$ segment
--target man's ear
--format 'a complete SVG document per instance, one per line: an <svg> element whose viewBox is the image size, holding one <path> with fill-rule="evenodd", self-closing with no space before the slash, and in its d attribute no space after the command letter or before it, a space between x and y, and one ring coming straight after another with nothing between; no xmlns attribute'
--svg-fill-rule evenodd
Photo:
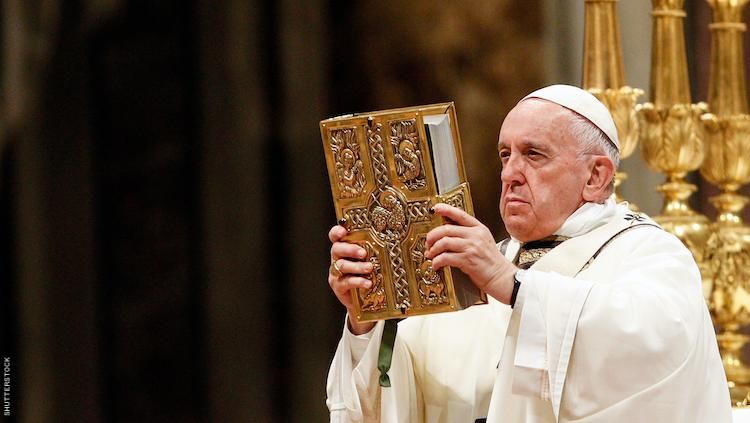
<svg viewBox="0 0 750 423"><path fill-rule="evenodd" d="M602 202L611 195L610 188L614 176L615 170L614 165L609 157L602 155L594 155L589 163L591 173L582 193L583 199L588 202Z"/></svg>

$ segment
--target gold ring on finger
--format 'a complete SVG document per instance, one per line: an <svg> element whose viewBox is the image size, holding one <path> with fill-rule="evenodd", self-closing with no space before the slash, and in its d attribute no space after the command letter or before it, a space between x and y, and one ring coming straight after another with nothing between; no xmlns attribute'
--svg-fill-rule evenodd
<svg viewBox="0 0 750 423"><path fill-rule="evenodd" d="M337 266L337 260L332 260L331 264L329 268L329 272L335 277L339 277L343 274L342 273L341 269Z"/></svg>

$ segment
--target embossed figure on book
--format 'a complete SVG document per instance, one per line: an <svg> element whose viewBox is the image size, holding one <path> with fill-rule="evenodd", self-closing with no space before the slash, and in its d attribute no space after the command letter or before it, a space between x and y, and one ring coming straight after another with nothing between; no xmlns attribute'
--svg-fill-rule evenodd
<svg viewBox="0 0 750 423"><path fill-rule="evenodd" d="M371 273L368 277L372 282L372 286L368 289L364 290L360 290L358 294L361 300L361 307L363 311L375 312L384 310L387 306L385 293L383 283L383 277L380 259L375 251L369 242L364 242L359 244L366 249L368 260L373 264L373 269Z"/></svg>
<svg viewBox="0 0 750 423"><path fill-rule="evenodd" d="M336 173L338 180L338 185L342 198L352 198L361 195L365 182L365 176L363 172L363 164L360 157L359 147L354 129L349 128L333 131L331 137L331 148L334 154L336 162Z"/></svg>
<svg viewBox="0 0 750 423"><path fill-rule="evenodd" d="M409 120L396 122L391 124L391 134L390 139L394 152L397 173L400 181L403 182L411 191L425 187L426 183L423 170L422 157L422 153L419 147L416 120Z"/></svg>
<svg viewBox="0 0 750 423"><path fill-rule="evenodd" d="M388 191L382 191L380 197L380 201L377 200L373 202L372 218L373 228L383 239L399 239L405 231L407 223L404 207L395 194Z"/></svg>
<svg viewBox="0 0 750 423"><path fill-rule="evenodd" d="M432 267L432 261L424 258L424 254L426 238L421 236L411 251L412 259L415 265L415 272L417 277L419 293L423 304L441 304L447 302L446 289L443 275L441 271L435 271Z"/></svg>

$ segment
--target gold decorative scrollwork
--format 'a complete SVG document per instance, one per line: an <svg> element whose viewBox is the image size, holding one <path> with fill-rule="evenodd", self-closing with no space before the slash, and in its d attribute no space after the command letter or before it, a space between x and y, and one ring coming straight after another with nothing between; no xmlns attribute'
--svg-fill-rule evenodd
<svg viewBox="0 0 750 423"><path fill-rule="evenodd" d="M741 288L750 293L750 250L748 250L747 235L725 230L714 233L708 242L707 259L709 263L715 290L725 290L734 295L733 289ZM743 307L743 316L750 321L750 313ZM728 313L734 313L736 310L729 309Z"/></svg>
<svg viewBox="0 0 750 423"><path fill-rule="evenodd" d="M450 196L445 199L444 203L457 208L464 210L466 210L464 198L464 192L458 192Z"/></svg>
<svg viewBox="0 0 750 423"><path fill-rule="evenodd" d="M365 184L365 176L363 170L363 164L360 156L359 145L356 138L356 131L352 128L344 128L331 131L331 148L334 158L339 191L341 198L353 198L361 195Z"/></svg>
<svg viewBox="0 0 750 423"><path fill-rule="evenodd" d="M374 122L371 117L368 121L367 131L368 143L370 151L370 155L372 160L372 166L378 188L382 189L391 184L388 175L388 169L385 160L381 134L383 124Z"/></svg>
<svg viewBox="0 0 750 423"><path fill-rule="evenodd" d="M429 212L430 201L426 200L424 201L417 201L409 202L407 206L407 215L410 222L423 222L428 221L432 218Z"/></svg>
<svg viewBox="0 0 750 423"><path fill-rule="evenodd" d="M376 179L377 187L375 191L371 193L370 216L371 228L378 237L385 242L392 268L393 280L395 291L395 308L404 313L411 307L411 303L406 275L406 270L403 265L402 251L400 241L406 235L409 223L406 215L404 202L392 188L385 159L381 134L382 124L369 117L367 128L367 134L373 170Z"/></svg>
<svg viewBox="0 0 750 423"><path fill-rule="evenodd" d="M405 184L408 189L413 191L425 187L426 183L423 166L423 158L419 143L419 138L416 119L393 122L390 125L391 130L390 141L392 146L395 159L397 173L399 180Z"/></svg>
<svg viewBox="0 0 750 423"><path fill-rule="evenodd" d="M395 292L395 308L404 312L411 307L411 303L406 270L403 262L401 244L398 242L390 242L386 244L388 250L389 258L392 265L393 277Z"/></svg>
<svg viewBox="0 0 750 423"><path fill-rule="evenodd" d="M359 244L366 249L368 260L373 264L373 271L367 276L372 282L372 286L368 289L359 289L358 293L360 301L362 311L375 312L381 311L387 308L385 291L383 283L384 278L382 272L380 260L375 250L369 242L363 242Z"/></svg>
<svg viewBox="0 0 750 423"><path fill-rule="evenodd" d="M431 260L425 258L424 254L426 238L422 237L415 243L411 253L412 259L418 284L418 290L420 295L421 303L428 305L443 304L448 302L447 294L447 290L445 285L443 271L436 271L432 268L432 264Z"/></svg>
<svg viewBox="0 0 750 423"><path fill-rule="evenodd" d="M351 230L357 230L369 228L371 224L370 217L370 211L366 208L354 208L352 209L348 209L344 214L344 219L346 220L348 229Z"/></svg>

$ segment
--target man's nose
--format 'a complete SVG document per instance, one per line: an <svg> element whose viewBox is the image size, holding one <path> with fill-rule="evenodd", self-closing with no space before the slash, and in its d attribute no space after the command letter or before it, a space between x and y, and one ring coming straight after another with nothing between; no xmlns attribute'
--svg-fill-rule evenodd
<svg viewBox="0 0 750 423"><path fill-rule="evenodd" d="M511 155L506 162L502 165L501 176L501 180L503 183L510 184L516 183L518 184L523 183L524 179L523 168L523 162L517 156Z"/></svg>

